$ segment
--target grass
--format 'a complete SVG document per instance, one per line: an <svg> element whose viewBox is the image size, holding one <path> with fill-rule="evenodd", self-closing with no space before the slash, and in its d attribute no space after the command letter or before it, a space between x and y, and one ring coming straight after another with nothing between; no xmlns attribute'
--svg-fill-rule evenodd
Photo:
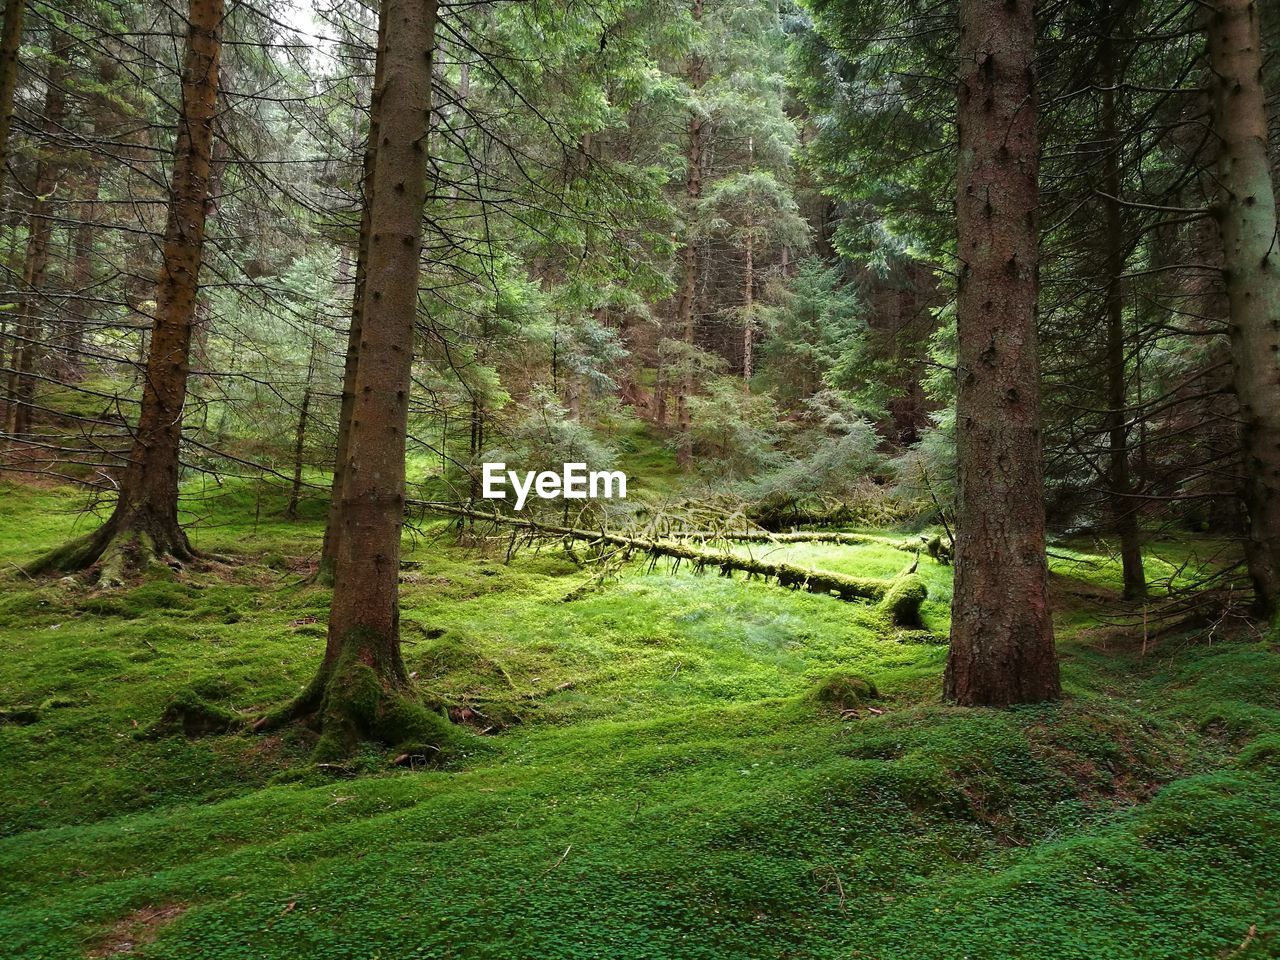
<svg viewBox="0 0 1280 960"><path fill-rule="evenodd" d="M253 711L285 700L310 678L322 644L327 592L299 585L296 573L318 546L323 505L314 501L297 524L282 520L280 495L243 484L192 492L195 543L241 559L233 568L181 574L110 594L67 581L33 583L11 573L0 601L0 707L31 706L36 722L0 724L0 955L22 959L130 955L153 958L542 957L733 958L1262 958L1280 952L1280 661L1269 643L1168 643L1146 656L1093 639L1099 605L1118 582L1114 562L1075 543L1074 560L1055 560L1055 584L1072 605L1060 622L1066 702L1014 711L960 710L938 702L945 646L893 630L871 608L742 580L631 570L618 582L581 592L590 574L550 548L505 562L503 549L460 550L439 524L410 540L403 615L406 659L424 687L491 735L447 770L401 770L371 747L339 776L308 765L306 736L140 737L176 689L191 688L220 705ZM83 526L75 493L8 486L0 494L0 559L20 563ZM778 558L870 577L894 575L912 558L888 544L788 546ZM950 571L924 559L926 627L945 636Z"/></svg>

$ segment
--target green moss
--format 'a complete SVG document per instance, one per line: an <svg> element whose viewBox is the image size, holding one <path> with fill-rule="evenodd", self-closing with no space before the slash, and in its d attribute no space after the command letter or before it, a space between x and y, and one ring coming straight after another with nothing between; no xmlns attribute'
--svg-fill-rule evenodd
<svg viewBox="0 0 1280 960"><path fill-rule="evenodd" d="M913 573L901 576L895 579L878 605L878 610L896 626L910 628L920 628L924 626L921 616L921 607L928 595L928 588L923 579Z"/></svg>
<svg viewBox="0 0 1280 960"><path fill-rule="evenodd" d="M564 604L583 573L557 553L461 550L447 537L405 542L415 566L402 586L407 695L391 697L358 668L341 685L355 714L392 742L326 743L303 724L263 736L242 731L137 739L131 735L164 713L175 691L241 717L290 700L317 675L329 592L282 577L255 559L273 552L295 563L319 549L320 522L274 523L267 508L253 531L254 489L209 486L203 545L243 551L244 563L99 596L78 585L11 578L0 598L0 703L39 707L36 723L0 726L0 943L14 960L76 957L145 904L193 905L144 949L151 960L362 956L585 957L722 960L804 957L1169 960L1223 956L1249 960L1275 955L1279 922L1271 892L1280 886L1280 787L1273 762L1280 729L1280 660L1266 643L1167 644L1142 657L1121 644L1099 649L1089 615L1058 622L1068 702L1012 711L954 709L939 702L945 648L909 642L874 609L757 582L628 568L608 587ZM75 533L78 494L14 489L0 500L0 556L18 561ZM893 579L904 555L890 543L786 546L771 557L866 579ZM946 636L951 569L922 557L923 622ZM490 735L467 739L454 723L447 767L429 761L444 722L437 701ZM816 703L863 705L855 713L815 708ZM318 770L311 752L341 760Z"/></svg>
<svg viewBox="0 0 1280 960"><path fill-rule="evenodd" d="M167 702L158 720L144 732L145 736L160 736L177 732L189 737L199 737L214 734L223 734L238 729L244 725L246 719L234 711L212 702L193 689L187 688L175 692Z"/></svg>
<svg viewBox="0 0 1280 960"><path fill-rule="evenodd" d="M811 691L811 697L818 702L842 711L853 710L872 700L879 699L880 694L874 683L865 678L841 672L826 677Z"/></svg>
<svg viewBox="0 0 1280 960"><path fill-rule="evenodd" d="M1242 769L1259 771L1276 770L1280 769L1280 734L1270 734L1259 738L1248 744L1241 752L1238 759L1238 764Z"/></svg>

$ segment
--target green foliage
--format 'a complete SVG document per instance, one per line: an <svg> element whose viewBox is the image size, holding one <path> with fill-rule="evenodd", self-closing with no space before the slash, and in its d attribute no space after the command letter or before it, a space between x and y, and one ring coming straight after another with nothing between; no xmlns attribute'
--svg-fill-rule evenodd
<svg viewBox="0 0 1280 960"><path fill-rule="evenodd" d="M765 310L766 324L771 335L762 348L762 368L759 381L787 408L794 408L820 390L838 359L865 335L862 300L854 287L846 283L841 269L811 258L797 263L794 276L786 282L775 284L771 297L776 303Z"/></svg>
<svg viewBox="0 0 1280 960"><path fill-rule="evenodd" d="M702 393L689 398L688 403L692 424L692 433L702 469L723 478L740 478L753 475L779 461L778 411L772 398L767 395L746 393L740 378L719 376L704 382Z"/></svg>

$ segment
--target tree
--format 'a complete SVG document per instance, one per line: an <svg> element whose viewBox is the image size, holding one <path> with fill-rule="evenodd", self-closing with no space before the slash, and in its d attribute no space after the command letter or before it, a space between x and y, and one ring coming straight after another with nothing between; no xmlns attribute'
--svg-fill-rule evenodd
<svg viewBox="0 0 1280 960"><path fill-rule="evenodd" d="M957 212L958 240L958 304L957 432L959 499L951 639L943 695L963 705L1005 705L1054 699L1061 694L1047 587L1036 322L1037 286L1037 174L1039 158L1034 77L1035 26L1031 0L962 0L960 7Z"/></svg>
<svg viewBox="0 0 1280 960"><path fill-rule="evenodd" d="M36 384L35 379L36 357L41 348L41 325L53 234L55 198L63 168L60 149L54 144L40 154L36 167L35 189L31 204L27 248L22 280L22 305L10 373L9 406L7 413L7 432L11 438L25 438L32 429ZM66 94L67 60L70 43L67 33L54 28L51 42L49 70L43 112L45 133L52 141L57 138L66 120Z"/></svg>
<svg viewBox="0 0 1280 960"><path fill-rule="evenodd" d="M687 74L691 104L687 127L685 186L686 219L692 220L694 210L702 199L708 119L699 95L707 80L707 65L702 36L697 36L687 59ZM681 253L680 280L677 304L677 328L685 344L693 347L695 335L695 304L700 269L699 248L691 230L687 227ZM694 388L692 379L687 376L680 379L677 400L677 424L680 434L677 455L680 465L688 467L692 456L688 399ZM692 0L692 20L696 31L701 29L704 11L704 0Z"/></svg>
<svg viewBox="0 0 1280 960"><path fill-rule="evenodd" d="M1108 444L1108 502L1112 520L1120 543L1124 598L1137 601L1147 594L1134 485L1131 478L1127 418L1128 370L1124 318L1125 278L1127 248L1122 195L1121 159L1124 145L1118 122L1117 62L1118 56L1116 35L1124 22L1124 0L1118 0L1119 10L1113 9L1109 0L1103 6L1102 34L1098 47L1098 60L1101 71L1100 139L1103 144L1103 199L1102 239L1106 267L1105 312L1105 363L1107 384L1106 425Z"/></svg>
<svg viewBox="0 0 1280 960"><path fill-rule="evenodd" d="M8 160L8 145L14 98L18 80L18 63L22 37L25 0L7 0L4 11L2 32L0 32L0 187L3 186Z"/></svg>
<svg viewBox="0 0 1280 960"><path fill-rule="evenodd" d="M1276 199L1268 153L1268 123L1265 94L1262 86L1261 13L1257 0L1220 0L1209 13L1207 29L1213 103L1213 126L1218 138L1217 176L1219 191L1215 211L1223 247L1223 268L1229 307L1229 332L1234 385L1239 402L1245 470L1245 503L1249 518L1246 555L1259 613L1271 619L1280 607L1280 319L1280 253L1276 252L1277 231Z"/></svg>
<svg viewBox="0 0 1280 960"><path fill-rule="evenodd" d="M447 722L412 700L400 646L398 590L401 531L405 512L405 453L426 184L426 148L431 106L432 65L437 13L436 0L385 0L381 11L380 52L383 68L373 107L377 133L370 204L368 253L351 415L337 516L338 536L327 646L316 677L294 703L259 722L263 729L292 718L311 715L317 718L323 734L315 755L331 758L348 754L360 739L374 739L407 747L438 747L447 736Z"/></svg>
<svg viewBox="0 0 1280 960"><path fill-rule="evenodd" d="M192 328L195 320L207 214L223 17L223 0L189 0L179 114L162 265L156 287L156 298L140 415L112 517L97 531L62 547L35 562L32 571L81 569L103 559L102 580L115 581L127 566L138 566L157 558L185 561L195 556L178 518L178 488L183 412L187 391Z"/></svg>

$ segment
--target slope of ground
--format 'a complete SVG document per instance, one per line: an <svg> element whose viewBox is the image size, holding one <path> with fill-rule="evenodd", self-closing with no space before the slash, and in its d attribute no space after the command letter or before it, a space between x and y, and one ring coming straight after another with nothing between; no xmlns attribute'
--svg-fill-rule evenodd
<svg viewBox="0 0 1280 960"><path fill-rule="evenodd" d="M924 635L895 633L871 608L710 575L628 572L621 581L581 593L590 575L556 549L505 560L505 541L464 552L447 537L413 540L405 587L406 658L425 689L486 736L444 770L402 770L371 748L341 772L311 768L304 735L142 736L178 688L246 712L284 700L311 676L322 640L327 593L298 583L319 542L318 510L296 525L279 520L280 500L232 487L196 502L196 542L245 561L103 594L71 581L29 582L11 567L72 532L79 499L66 491L7 487L0 503L0 556L10 567L0 605L0 702L11 721L0 725L0 956L19 958L477 957L796 958L1256 958L1280 955L1280 660L1268 642L1166 643L1146 656L1098 643L1096 613L1082 600L1062 619L1066 703L1016 711L955 710L937 703L945 648ZM888 545L787 548L786 558L866 576L892 576L912 558ZM1054 563L1061 583L1091 597L1115 582L1110 563L1084 552ZM944 636L949 572L924 558L927 626Z"/></svg>

